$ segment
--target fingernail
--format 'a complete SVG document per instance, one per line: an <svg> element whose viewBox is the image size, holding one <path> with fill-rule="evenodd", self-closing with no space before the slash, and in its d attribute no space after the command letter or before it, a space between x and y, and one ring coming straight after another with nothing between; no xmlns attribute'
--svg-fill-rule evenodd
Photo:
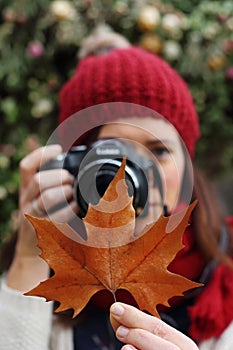
<svg viewBox="0 0 233 350"><path fill-rule="evenodd" d="M125 338L129 332L129 329L123 326L120 326L117 330L116 335L120 338Z"/></svg>
<svg viewBox="0 0 233 350"><path fill-rule="evenodd" d="M116 303L112 305L111 310L113 314L117 316L121 316L124 312L124 309L120 304Z"/></svg>

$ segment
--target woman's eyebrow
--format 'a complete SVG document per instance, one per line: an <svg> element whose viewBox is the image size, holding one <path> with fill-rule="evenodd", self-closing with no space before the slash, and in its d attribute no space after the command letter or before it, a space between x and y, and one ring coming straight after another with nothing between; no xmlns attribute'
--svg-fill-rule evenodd
<svg viewBox="0 0 233 350"><path fill-rule="evenodd" d="M148 147L158 146L158 145L160 146L164 146L171 145L174 143L170 140L162 139L164 140L157 139L159 140L150 140L146 141L145 145Z"/></svg>

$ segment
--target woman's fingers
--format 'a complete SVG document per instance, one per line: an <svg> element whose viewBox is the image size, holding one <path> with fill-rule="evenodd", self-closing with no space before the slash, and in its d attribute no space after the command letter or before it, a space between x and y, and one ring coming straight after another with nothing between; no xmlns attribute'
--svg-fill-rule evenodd
<svg viewBox="0 0 233 350"><path fill-rule="evenodd" d="M62 149L60 145L56 144L57 145L50 145L45 147L41 147L32 152L23 159L20 163L21 186L22 187L24 188L28 185L30 181L32 176L37 172L42 163L44 163L60 154L62 151Z"/></svg>
<svg viewBox="0 0 233 350"><path fill-rule="evenodd" d="M23 213L27 212L27 213L38 216L46 216L51 209L57 207L57 211L64 205L68 204L73 198L73 184L74 178L66 169L54 169L38 172L39 167L44 163L61 153L62 149L60 145L49 145L51 146L42 147L34 151L22 160L20 166L21 180L20 203L20 207Z"/></svg>
<svg viewBox="0 0 233 350"><path fill-rule="evenodd" d="M140 328L127 328L123 326L121 326L117 329L116 334L117 338L121 341L125 343L133 345L136 349L141 350L149 350L153 349L166 350L180 350L181 348L176 345L175 344L160 337L155 335L148 331Z"/></svg>
<svg viewBox="0 0 233 350"><path fill-rule="evenodd" d="M176 330L159 319L143 312L132 306L121 303L116 303L111 306L110 313L110 317L112 325L115 330L117 335L121 341L134 345L138 349L146 350L153 349L156 345L160 349L166 349L198 350L194 342L183 334ZM148 348L147 344L151 345ZM125 333L124 337L121 335ZM122 326L124 327L122 332Z"/></svg>
<svg viewBox="0 0 233 350"><path fill-rule="evenodd" d="M49 215L50 220L61 223L65 223L70 221L70 220L74 218L74 216L78 214L78 207L76 202L74 201L72 201L66 206L60 209Z"/></svg>
<svg viewBox="0 0 233 350"><path fill-rule="evenodd" d="M31 179L31 181L26 189L24 193L22 193L22 196L26 197L29 201L33 199L45 191L52 188L59 188L64 185L72 185L74 180L74 178L67 170L63 169L54 169L52 170L48 170L36 173Z"/></svg>
<svg viewBox="0 0 233 350"><path fill-rule="evenodd" d="M71 185L65 185L55 188L50 188L47 190L42 192L40 196L39 196L37 200L39 208L42 208L43 212L48 213L52 211L50 210L54 208L60 209L58 208L66 205L69 204L70 200L73 199L73 189Z"/></svg>

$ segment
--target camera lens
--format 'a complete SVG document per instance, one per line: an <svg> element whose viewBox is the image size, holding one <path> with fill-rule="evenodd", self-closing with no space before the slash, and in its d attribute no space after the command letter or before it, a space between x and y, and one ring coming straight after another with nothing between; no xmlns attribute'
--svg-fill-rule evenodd
<svg viewBox="0 0 233 350"><path fill-rule="evenodd" d="M86 214L88 207L88 203L96 205L104 194L108 186L115 176L121 165L123 159L100 159L90 163L80 171L75 187L76 199L80 209L79 215L82 217ZM133 196L133 205L136 211L136 215L142 212L146 205L148 193L148 184L146 175L138 166L130 161L127 161L125 172L125 178L128 188L129 196Z"/></svg>

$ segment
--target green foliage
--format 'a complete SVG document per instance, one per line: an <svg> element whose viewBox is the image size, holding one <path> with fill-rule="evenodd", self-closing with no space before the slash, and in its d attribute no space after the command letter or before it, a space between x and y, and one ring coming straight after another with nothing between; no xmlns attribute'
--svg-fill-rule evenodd
<svg viewBox="0 0 233 350"><path fill-rule="evenodd" d="M0 148L0 209L1 228L0 237L5 237L15 224L14 213L17 207L18 177L18 165L21 158L33 149L46 141L57 122L58 106L57 100L60 87L72 73L77 61L77 53L81 40L99 24L105 23L128 38L132 42L159 54L181 73L191 88L200 117L203 138L200 141L197 152L199 165L206 167L210 174L220 175L229 173L232 168L233 151L232 147L233 127L233 107L232 103L233 89L233 2L229 0L214 1L200 0L185 1L179 0L143 0L139 1L127 0L66 0L62 1L40 0L1 0L0 5L1 12L0 23L0 48L1 54L0 77L1 81L0 94L1 139Z"/></svg>

